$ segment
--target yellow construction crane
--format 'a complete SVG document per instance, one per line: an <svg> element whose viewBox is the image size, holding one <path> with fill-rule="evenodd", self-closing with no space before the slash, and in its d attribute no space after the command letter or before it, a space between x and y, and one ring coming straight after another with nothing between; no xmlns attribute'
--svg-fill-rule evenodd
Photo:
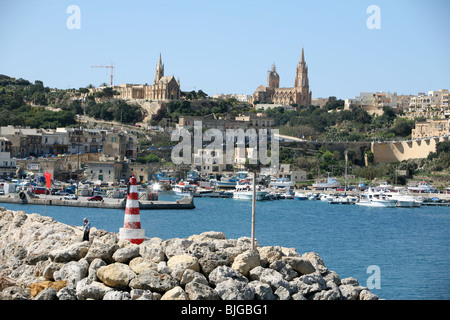
<svg viewBox="0 0 450 320"><path fill-rule="evenodd" d="M110 68L111 70L111 80L110 78L111 83L110 84L112 88L113 84L113 69L115 68L113 63L112 62L110 66L91 66L91 68Z"/></svg>

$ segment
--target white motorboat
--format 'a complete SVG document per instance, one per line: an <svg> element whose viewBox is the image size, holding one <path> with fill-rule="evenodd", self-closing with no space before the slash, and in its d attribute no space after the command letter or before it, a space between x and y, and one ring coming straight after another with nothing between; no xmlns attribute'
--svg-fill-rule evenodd
<svg viewBox="0 0 450 320"><path fill-rule="evenodd" d="M252 200L253 198L253 190L251 182L251 179L248 179L244 180L240 180L236 185L235 190L233 193L233 199L246 200ZM268 193L267 191L262 189L261 186L257 185L255 190L256 200L260 201L265 199L265 197Z"/></svg>
<svg viewBox="0 0 450 320"><path fill-rule="evenodd" d="M192 195L196 192L197 186L198 185L189 184L191 183L180 181L176 186L175 184L172 188L176 195L181 196L194 196Z"/></svg>
<svg viewBox="0 0 450 320"><path fill-rule="evenodd" d="M320 193L320 197L319 195L321 201L327 201L325 202L333 201L331 200L335 197L333 195L327 194L322 193L321 195Z"/></svg>
<svg viewBox="0 0 450 320"><path fill-rule="evenodd" d="M377 192L375 191L371 188L369 188L365 193L361 193L358 200L355 204L361 206L378 207L395 208L397 203L397 200L391 199L381 192Z"/></svg>
<svg viewBox="0 0 450 320"><path fill-rule="evenodd" d="M399 207L419 207L421 206L423 202L423 198L419 200L419 197L416 197L408 193L400 192L389 192L384 194L391 199L397 200L397 202L396 206Z"/></svg>
<svg viewBox="0 0 450 320"><path fill-rule="evenodd" d="M299 200L307 200L308 198L309 197L305 194L300 192L296 192L294 196L294 199Z"/></svg>
<svg viewBox="0 0 450 320"><path fill-rule="evenodd" d="M197 189L193 194L194 197L209 198L231 198L233 194L232 193L232 192L221 191L212 189Z"/></svg>
<svg viewBox="0 0 450 320"><path fill-rule="evenodd" d="M333 198L327 203L334 204L356 204L357 200L358 200L357 197L349 196L337 196Z"/></svg>
<svg viewBox="0 0 450 320"><path fill-rule="evenodd" d="M428 193L436 191L436 188L429 184L424 181L421 181L421 182L414 186L408 186L408 190L412 191L413 192Z"/></svg>
<svg viewBox="0 0 450 320"><path fill-rule="evenodd" d="M292 188L295 186L294 182L293 182L286 178L272 178L269 184L270 187L277 188Z"/></svg>

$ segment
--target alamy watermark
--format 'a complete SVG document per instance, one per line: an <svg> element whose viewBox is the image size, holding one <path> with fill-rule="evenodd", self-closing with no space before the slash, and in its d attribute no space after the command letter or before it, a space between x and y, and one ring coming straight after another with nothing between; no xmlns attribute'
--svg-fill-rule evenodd
<svg viewBox="0 0 450 320"><path fill-rule="evenodd" d="M183 128L174 131L171 136L171 140L180 142L172 149L171 160L174 164L192 164L193 155L200 157L202 162L218 164L227 164L234 165L236 159L248 159L248 164L254 165L258 164L265 165L270 165L271 168L278 169L279 165L279 141L277 137L279 133L279 129L246 129L226 129L224 132L218 129L210 129L203 131L202 121L194 121L193 131ZM203 148L204 141L212 142ZM270 138L270 153L267 147ZM270 136L267 132L270 131Z"/></svg>
<svg viewBox="0 0 450 320"><path fill-rule="evenodd" d="M381 289L381 271L379 266L375 265L369 265L366 271L367 274L371 274L368 278L366 282L366 284L367 288L371 290L376 289Z"/></svg>
<svg viewBox="0 0 450 320"><path fill-rule="evenodd" d="M77 5L71 5L67 7L66 12L66 13L71 15L66 19L66 27L70 30L77 29L81 29L81 11L79 6Z"/></svg>
<svg viewBox="0 0 450 320"><path fill-rule="evenodd" d="M367 19L366 24L367 28L371 30L376 29L381 29L381 11L379 6L375 5L371 5L367 8L366 12L367 14L371 14Z"/></svg>

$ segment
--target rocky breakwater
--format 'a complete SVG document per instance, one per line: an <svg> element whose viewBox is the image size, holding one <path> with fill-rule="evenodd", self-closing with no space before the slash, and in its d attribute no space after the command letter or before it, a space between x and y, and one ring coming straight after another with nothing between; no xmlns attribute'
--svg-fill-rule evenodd
<svg viewBox="0 0 450 320"><path fill-rule="evenodd" d="M91 241L82 241L82 227L65 225L48 217L0 208L0 298L4 300L32 299L39 300L251 300L370 300L379 298L352 278L340 279L339 275L325 266L320 256L313 252L299 254L295 249L276 246L258 246L256 251L251 250L251 238L227 239L223 233L211 231L185 238L166 239L150 238L138 246L119 239L117 234L91 228Z"/></svg>

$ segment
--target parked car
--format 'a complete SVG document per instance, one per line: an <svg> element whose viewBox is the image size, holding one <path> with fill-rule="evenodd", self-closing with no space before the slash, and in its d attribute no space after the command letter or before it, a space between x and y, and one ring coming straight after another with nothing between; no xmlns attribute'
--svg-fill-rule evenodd
<svg viewBox="0 0 450 320"><path fill-rule="evenodd" d="M93 196L89 197L86 199L89 201L102 201L103 199L103 197L98 195Z"/></svg>
<svg viewBox="0 0 450 320"><path fill-rule="evenodd" d="M69 200L77 200L78 198L78 196L74 194L71 194L64 196L64 199Z"/></svg>

